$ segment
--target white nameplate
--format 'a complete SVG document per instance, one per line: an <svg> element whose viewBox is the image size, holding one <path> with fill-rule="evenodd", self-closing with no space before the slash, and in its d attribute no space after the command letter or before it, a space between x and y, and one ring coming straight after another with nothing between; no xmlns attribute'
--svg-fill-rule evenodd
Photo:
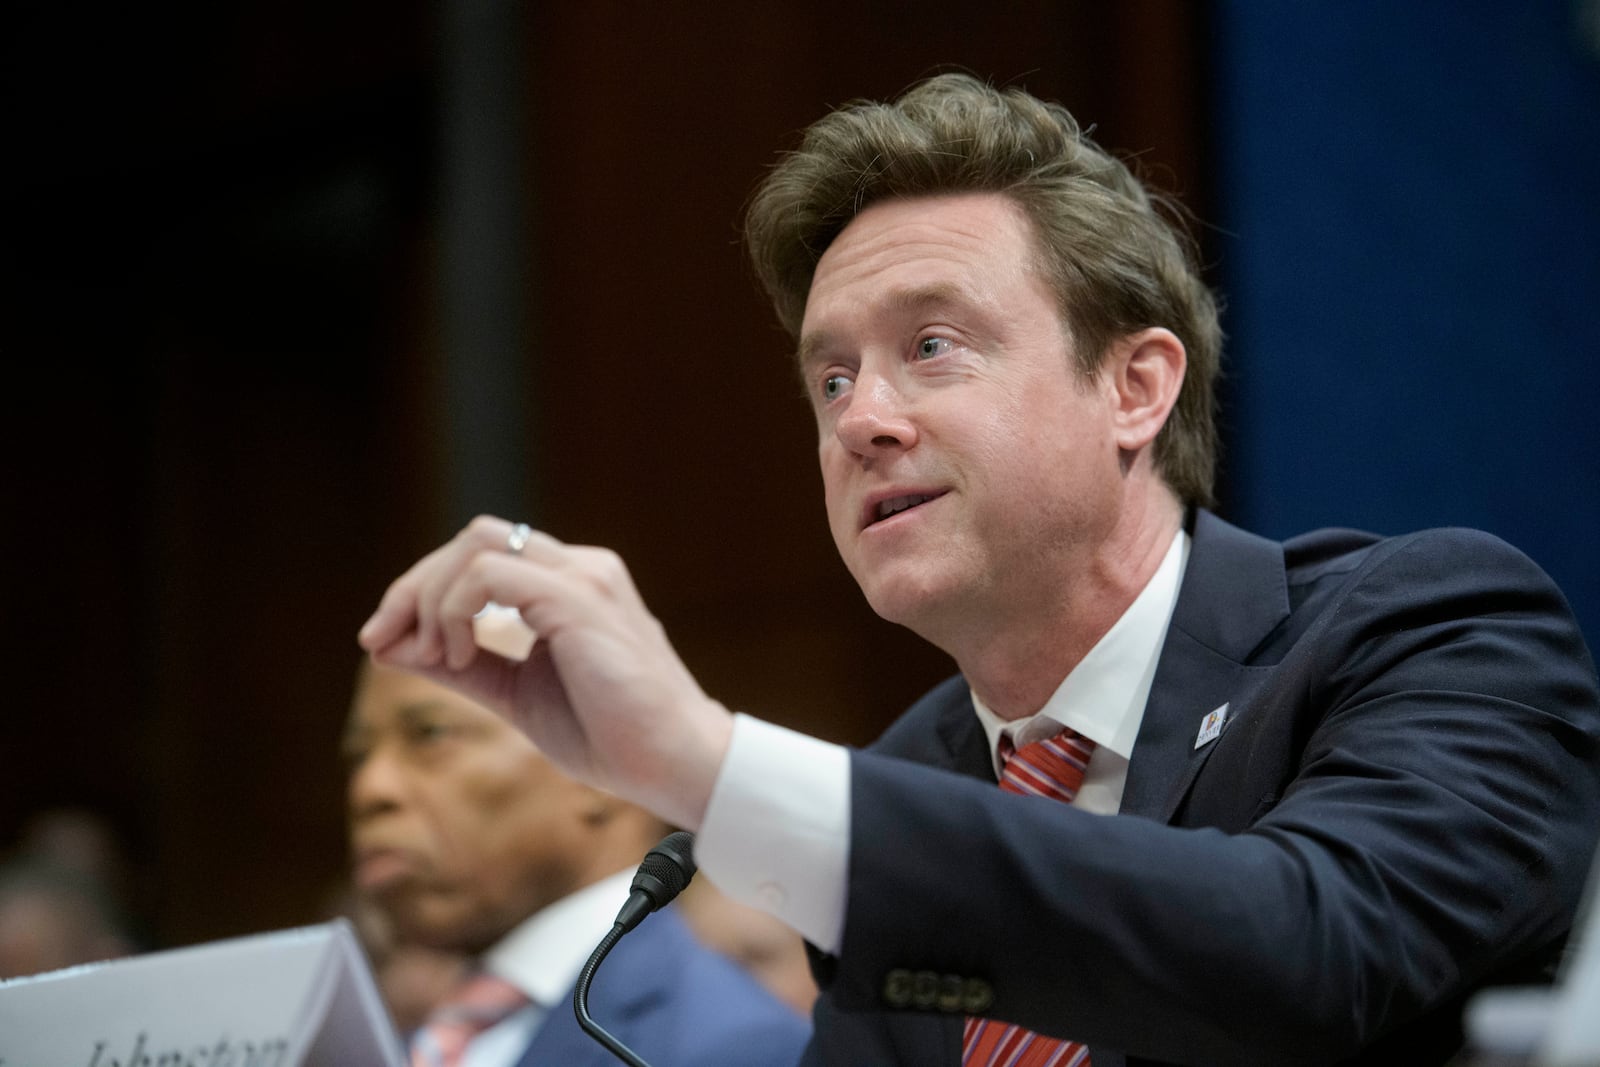
<svg viewBox="0 0 1600 1067"><path fill-rule="evenodd" d="M404 1067L406 1058L348 922L338 920L327 924L150 954L0 982L0 1067L336 1067L340 1065Z"/></svg>
<svg viewBox="0 0 1600 1067"><path fill-rule="evenodd" d="M1555 1005L1551 1027L1535 1061L1541 1067L1584 1067L1600 1063L1600 992L1600 850L1597 850L1586 886L1585 896L1573 928L1562 971L1554 991Z"/></svg>
<svg viewBox="0 0 1600 1067"><path fill-rule="evenodd" d="M1474 1062L1531 1064L1535 1067L1594 1067L1600 1060L1600 949L1600 851L1597 852L1555 985L1488 989L1476 995L1466 1005L1463 1020Z"/></svg>

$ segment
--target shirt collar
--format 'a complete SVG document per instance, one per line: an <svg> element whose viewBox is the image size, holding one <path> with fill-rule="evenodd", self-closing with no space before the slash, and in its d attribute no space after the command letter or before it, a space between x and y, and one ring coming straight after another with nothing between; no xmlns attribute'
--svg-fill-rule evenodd
<svg viewBox="0 0 1600 1067"><path fill-rule="evenodd" d="M998 741L1005 734L1019 747L1053 735L1064 725L1126 759L1131 756L1187 561L1190 541L1186 532L1180 528L1153 576L1133 602L1069 674L1036 714L1017 720L1005 721L985 706L974 692L972 703L986 734L998 776Z"/></svg>
<svg viewBox="0 0 1600 1067"><path fill-rule="evenodd" d="M548 1008L568 998L582 968L594 949L615 924L616 915L629 896L633 871L627 868L579 890L540 910L509 932L484 955L484 969L516 985L536 1003Z"/></svg>

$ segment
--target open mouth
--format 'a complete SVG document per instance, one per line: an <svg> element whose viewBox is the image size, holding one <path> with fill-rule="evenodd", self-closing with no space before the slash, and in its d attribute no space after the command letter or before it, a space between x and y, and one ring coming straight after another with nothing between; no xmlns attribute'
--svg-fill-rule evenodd
<svg viewBox="0 0 1600 1067"><path fill-rule="evenodd" d="M942 493L911 493L884 499L870 506L867 511L865 526L870 526L937 498Z"/></svg>

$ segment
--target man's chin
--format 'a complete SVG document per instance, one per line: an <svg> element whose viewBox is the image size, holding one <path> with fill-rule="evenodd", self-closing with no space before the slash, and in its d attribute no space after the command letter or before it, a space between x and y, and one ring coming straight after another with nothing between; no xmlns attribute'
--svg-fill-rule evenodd
<svg viewBox="0 0 1600 1067"><path fill-rule="evenodd" d="M957 596L957 590L931 585L924 581L884 582L867 593L867 605L886 621L903 627L934 646L954 656L955 646L973 617L970 599Z"/></svg>
<svg viewBox="0 0 1600 1067"><path fill-rule="evenodd" d="M414 932L401 934L402 943L438 952L472 956L480 955L494 945L499 937L488 935L478 929L467 927L442 928L438 927L419 927Z"/></svg>
<svg viewBox="0 0 1600 1067"><path fill-rule="evenodd" d="M867 604L883 621L902 626L926 640L933 640L933 622L939 614L924 593L888 592L877 592L867 597Z"/></svg>
<svg viewBox="0 0 1600 1067"><path fill-rule="evenodd" d="M887 621L908 628L931 642L947 598L942 598L924 581L888 579L877 582L864 590L869 605L875 613Z"/></svg>
<svg viewBox="0 0 1600 1067"><path fill-rule="evenodd" d="M458 953L478 953L494 943L504 932L491 929L492 924L485 922L481 909L454 907L423 899L414 899L391 901L387 906L397 941L439 951Z"/></svg>

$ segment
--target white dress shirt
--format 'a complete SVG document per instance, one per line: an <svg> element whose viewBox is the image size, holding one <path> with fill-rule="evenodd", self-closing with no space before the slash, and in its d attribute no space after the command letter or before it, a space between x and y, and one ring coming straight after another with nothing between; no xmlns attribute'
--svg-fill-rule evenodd
<svg viewBox="0 0 1600 1067"><path fill-rule="evenodd" d="M475 1037L468 1045L461 1067L512 1067L521 1059L534 1035L550 1011L568 1003L579 974L598 943L611 931L619 911L628 898L634 870L630 868L598 881L546 907L510 931L483 956L483 969L510 982L530 998L531 1003Z"/></svg>
<svg viewBox="0 0 1600 1067"><path fill-rule="evenodd" d="M730 896L776 915L825 952L839 951L845 917L850 829L850 767L848 749L740 714L694 847L699 868ZM1007 722L982 705L974 693L973 702L993 754L1004 731L1020 746L1069 726L1097 743L1074 805L1095 813L1114 814L1119 808L1130 758L1187 561L1189 538L1181 528L1145 589L1065 679L1036 715Z"/></svg>

